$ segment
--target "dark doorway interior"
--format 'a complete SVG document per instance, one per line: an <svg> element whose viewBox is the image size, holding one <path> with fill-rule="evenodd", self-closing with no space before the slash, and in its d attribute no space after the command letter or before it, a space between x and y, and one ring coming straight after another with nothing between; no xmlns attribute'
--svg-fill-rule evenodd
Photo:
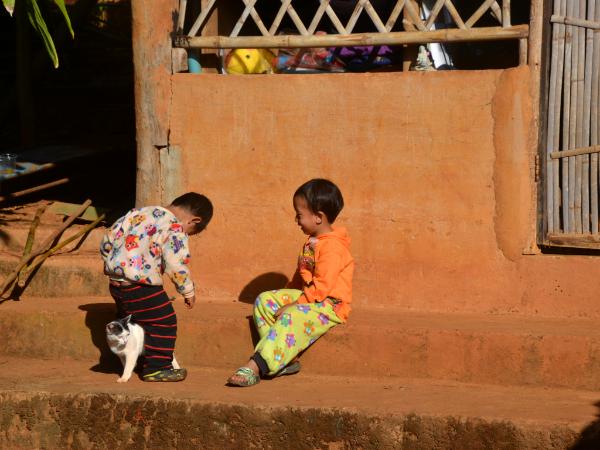
<svg viewBox="0 0 600 450"><path fill-rule="evenodd" d="M50 1L43 11L56 44L60 61L59 67L54 70L37 34L29 30L29 49L24 57L27 62L29 75L22 73L22 66L17 55L17 20L0 7L0 79L3 93L0 97L0 153L15 152L21 161L36 157L55 162L63 157L49 173L29 176L21 183L2 182L2 196L8 192L31 187L51 180L68 178L68 183L19 198L20 203L44 199L80 203L89 197L96 206L122 210L132 206L135 198L135 130L131 33L131 8L129 0L72 0L67 2L75 33L74 40L68 36L64 22ZM29 92L21 93L17 79L25 80ZM25 108L30 115L22 113Z"/></svg>

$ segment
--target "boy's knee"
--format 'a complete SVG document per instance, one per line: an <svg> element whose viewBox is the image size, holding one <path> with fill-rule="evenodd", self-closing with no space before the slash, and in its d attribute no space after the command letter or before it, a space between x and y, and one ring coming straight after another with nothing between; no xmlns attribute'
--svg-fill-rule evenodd
<svg viewBox="0 0 600 450"><path fill-rule="evenodd" d="M254 308L262 307L272 309L272 305L277 303L275 300L275 296L274 294L278 291L265 291L258 295L256 299L254 304Z"/></svg>

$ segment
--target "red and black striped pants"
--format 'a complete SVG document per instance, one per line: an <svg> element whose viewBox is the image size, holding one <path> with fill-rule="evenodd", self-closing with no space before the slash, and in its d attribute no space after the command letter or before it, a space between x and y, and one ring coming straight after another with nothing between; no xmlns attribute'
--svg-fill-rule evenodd
<svg viewBox="0 0 600 450"><path fill-rule="evenodd" d="M143 374L153 373L160 369L171 369L177 333L177 318L172 304L162 286L143 285L119 286L110 284L110 292L116 304L119 318L132 314L132 321L142 326L145 332Z"/></svg>

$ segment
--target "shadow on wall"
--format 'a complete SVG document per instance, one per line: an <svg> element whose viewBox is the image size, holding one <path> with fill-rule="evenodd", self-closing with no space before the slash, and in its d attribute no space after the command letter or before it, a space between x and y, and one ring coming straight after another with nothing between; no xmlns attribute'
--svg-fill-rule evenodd
<svg viewBox="0 0 600 450"><path fill-rule="evenodd" d="M275 272L270 272L260 275L252 280L243 288L238 297L238 301L245 303L253 304L258 295L265 291L285 288L289 280L287 276L281 273ZM256 346L259 340L259 336L255 326L254 325L254 319L252 315L247 316L253 346Z"/></svg>
<svg viewBox="0 0 600 450"><path fill-rule="evenodd" d="M92 342L98 349L100 353L99 363L89 369L95 372L120 374L122 370L121 364L117 356L112 353L106 341L106 333L105 328L107 323L115 320L116 314L115 303L92 303L78 306L80 310L86 311L85 324L90 331Z"/></svg>
<svg viewBox="0 0 600 450"><path fill-rule="evenodd" d="M600 400L594 404L599 410L596 414L597 419L593 422L588 425L581 433L577 442L568 450L595 450L600 449Z"/></svg>
<svg viewBox="0 0 600 450"><path fill-rule="evenodd" d="M256 298L261 293L270 290L283 289L289 281L287 276L281 273L275 272L269 272L259 276L250 281L242 290L239 295L238 300L245 303L253 304Z"/></svg>

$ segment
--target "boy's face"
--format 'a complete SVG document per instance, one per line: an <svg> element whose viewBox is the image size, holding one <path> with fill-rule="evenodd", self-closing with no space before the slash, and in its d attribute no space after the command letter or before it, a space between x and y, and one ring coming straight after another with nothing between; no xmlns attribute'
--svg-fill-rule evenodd
<svg viewBox="0 0 600 450"><path fill-rule="evenodd" d="M296 222L301 228L304 233L311 236L316 236L320 230L323 224L322 214L314 213L308 206L306 199L300 195L293 198L293 203L296 214L295 218Z"/></svg>

